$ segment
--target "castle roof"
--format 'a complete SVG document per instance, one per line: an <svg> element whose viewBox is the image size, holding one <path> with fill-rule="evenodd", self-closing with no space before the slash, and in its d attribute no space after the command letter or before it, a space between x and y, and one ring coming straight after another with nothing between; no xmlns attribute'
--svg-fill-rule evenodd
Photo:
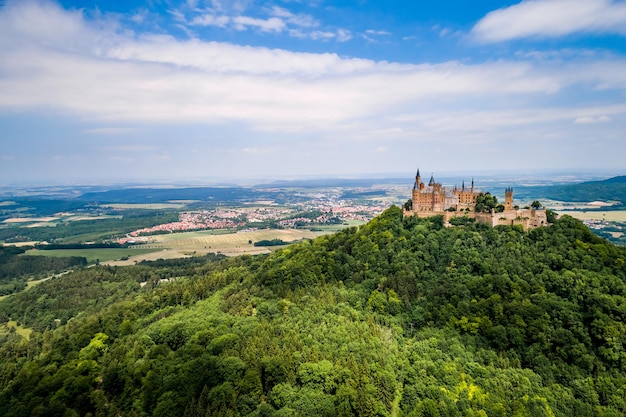
<svg viewBox="0 0 626 417"><path fill-rule="evenodd" d="M435 181L433 176L432 173L428 184L430 186L431 186L435 184Z"/></svg>

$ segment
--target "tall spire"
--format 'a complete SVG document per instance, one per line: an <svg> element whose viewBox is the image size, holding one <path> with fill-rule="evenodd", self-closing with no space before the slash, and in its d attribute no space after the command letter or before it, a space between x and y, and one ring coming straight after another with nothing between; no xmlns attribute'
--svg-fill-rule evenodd
<svg viewBox="0 0 626 417"><path fill-rule="evenodd" d="M466 190L465 189L464 179L462 182L462 191Z"/></svg>
<svg viewBox="0 0 626 417"><path fill-rule="evenodd" d="M473 194L474 190L474 178L472 178L471 187L471 191Z"/></svg>
<svg viewBox="0 0 626 417"><path fill-rule="evenodd" d="M427 185L431 186L435 184L435 181L432 173L429 181L429 184Z"/></svg>
<svg viewBox="0 0 626 417"><path fill-rule="evenodd" d="M420 188L420 182L421 182L420 178L420 174L419 167L417 170L416 177L413 189L415 190Z"/></svg>

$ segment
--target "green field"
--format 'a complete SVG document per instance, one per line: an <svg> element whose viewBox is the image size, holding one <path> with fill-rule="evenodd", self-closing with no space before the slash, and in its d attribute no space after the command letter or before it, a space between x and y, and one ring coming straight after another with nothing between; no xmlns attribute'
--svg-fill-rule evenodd
<svg viewBox="0 0 626 417"><path fill-rule="evenodd" d="M312 230L317 236L321 235L335 233L346 228L355 226L359 226L365 224L366 222L358 220L351 220L344 223L348 224L327 225L321 226L313 226L308 229L314 229Z"/></svg>
<svg viewBox="0 0 626 417"><path fill-rule="evenodd" d="M27 339L29 338L31 333L32 333L32 329L22 327L22 326L18 325L16 321L12 320L6 323L6 328L9 329L14 328L17 334L21 335Z"/></svg>
<svg viewBox="0 0 626 417"><path fill-rule="evenodd" d="M34 249L26 252L25 255L44 256L67 257L73 256L84 257L86 258L88 262L94 262L97 260L104 262L119 259L126 257L136 256L163 250L161 249L150 249L128 248L96 248L94 249L69 249L47 250L38 250Z"/></svg>
<svg viewBox="0 0 626 417"><path fill-rule="evenodd" d="M106 230L108 231L94 232L79 234L61 238L60 241L64 244L79 243L97 241L106 236L111 236L124 234L122 230Z"/></svg>

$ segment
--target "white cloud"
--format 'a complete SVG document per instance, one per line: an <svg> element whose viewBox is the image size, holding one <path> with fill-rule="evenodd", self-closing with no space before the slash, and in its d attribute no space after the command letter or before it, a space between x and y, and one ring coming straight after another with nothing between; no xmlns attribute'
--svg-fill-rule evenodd
<svg viewBox="0 0 626 417"><path fill-rule="evenodd" d="M471 33L477 40L484 42L497 42L528 37L543 38L559 37L578 32L605 33L615 33L626 35L626 3L622 1L604 0L525 0L518 4L489 13L474 26Z"/></svg>
<svg viewBox="0 0 626 417"><path fill-rule="evenodd" d="M276 6L265 10L269 16L268 18L262 18L245 15L229 15L221 13L224 9L223 5L219 4L213 9L204 10L202 14L196 15L189 19L188 24L192 26L212 26L224 28L231 27L237 30L242 31L252 28L267 32L284 32L286 29L289 35L302 38L311 37L300 30L303 28L313 28L320 25L312 16L305 14L295 14L284 8ZM183 11L176 11L181 17L180 21L186 21ZM239 8L242 10L246 8Z"/></svg>
<svg viewBox="0 0 626 417"><path fill-rule="evenodd" d="M235 29L240 30L245 30L249 27L255 27L263 31L268 32L279 32L285 29L286 25L284 21L280 18L274 17L267 19L260 19L247 16L237 16L232 18Z"/></svg>
<svg viewBox="0 0 626 417"><path fill-rule="evenodd" d="M154 146L146 145L121 145L119 146L110 146L102 147L101 150L112 152L145 152L149 151L158 150L158 148Z"/></svg>
<svg viewBox="0 0 626 417"><path fill-rule="evenodd" d="M309 34L310 38L314 40L325 40L332 39L336 37L336 34L332 32L324 31L314 31Z"/></svg>
<svg viewBox="0 0 626 417"><path fill-rule="evenodd" d="M604 116L591 117L593 116L585 116L576 118L574 121L575 124L586 124L605 123L611 121L611 119L607 116L602 115Z"/></svg>
<svg viewBox="0 0 626 417"><path fill-rule="evenodd" d="M227 16L223 15L218 16L211 14L204 14L199 16L194 17L190 22L191 25L225 27L231 22L231 18Z"/></svg>
<svg viewBox="0 0 626 417"><path fill-rule="evenodd" d="M271 13L273 16L285 19L288 23L297 26L310 28L319 26L319 22L311 16L307 14L295 14L286 9L276 6L272 6Z"/></svg>
<svg viewBox="0 0 626 417"><path fill-rule="evenodd" d="M89 134L102 135L122 135L135 132L137 130L136 128L118 127L105 127L103 128L95 128L83 130L83 133Z"/></svg>
<svg viewBox="0 0 626 417"><path fill-rule="evenodd" d="M381 30L375 30L369 29L364 32L371 35L377 35L386 36L391 35L391 33L387 31Z"/></svg>
<svg viewBox="0 0 626 417"><path fill-rule="evenodd" d="M345 42L350 40L351 38L352 40L352 35L350 31L345 29L338 29L337 32L337 40L340 42Z"/></svg>

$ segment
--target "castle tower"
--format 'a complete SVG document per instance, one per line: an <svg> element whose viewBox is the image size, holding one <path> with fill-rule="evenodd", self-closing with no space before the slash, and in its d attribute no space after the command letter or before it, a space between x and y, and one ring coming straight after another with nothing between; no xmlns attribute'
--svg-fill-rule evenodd
<svg viewBox="0 0 626 417"><path fill-rule="evenodd" d="M415 181L412 192L412 211L419 211L420 207L419 202L419 195L420 191L423 187L423 184L421 182L421 178L419 169L418 167L415 179Z"/></svg>
<svg viewBox="0 0 626 417"><path fill-rule="evenodd" d="M508 186L505 190L505 202L504 207L505 205L505 211L510 211L514 210L513 201L513 189L509 187Z"/></svg>
<svg viewBox="0 0 626 417"><path fill-rule="evenodd" d="M473 195L474 191L474 180L472 177L471 188L471 192Z"/></svg>

